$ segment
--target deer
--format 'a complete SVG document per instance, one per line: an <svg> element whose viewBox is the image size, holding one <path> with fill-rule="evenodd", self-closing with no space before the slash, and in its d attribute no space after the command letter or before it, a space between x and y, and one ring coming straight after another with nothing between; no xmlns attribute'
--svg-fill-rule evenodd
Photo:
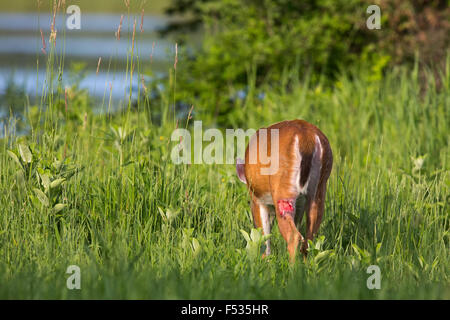
<svg viewBox="0 0 450 320"><path fill-rule="evenodd" d="M239 180L246 184L249 194L254 227L261 228L264 235L270 235L273 222L276 216L279 231L286 242L290 262L294 263L299 244L301 243L300 250L306 260L308 245L308 240L312 240L317 233L323 218L327 181L331 173L333 161L332 151L327 137L315 126L303 120L287 120L260 129L249 139L249 143L245 151L245 160L236 158L236 169ZM306 241L300 232L300 227L304 213L306 211ZM270 237L265 243L266 247L262 259L271 254Z"/></svg>

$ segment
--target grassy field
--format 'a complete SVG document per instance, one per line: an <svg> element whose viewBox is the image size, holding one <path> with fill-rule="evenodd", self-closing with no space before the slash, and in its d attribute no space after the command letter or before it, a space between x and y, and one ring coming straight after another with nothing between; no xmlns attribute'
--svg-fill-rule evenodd
<svg viewBox="0 0 450 320"><path fill-rule="evenodd" d="M299 118L315 124L328 136L334 153L334 167L329 181L324 220L305 263L300 259L294 266L289 264L284 242L275 225L272 236L274 254L265 260L259 258L256 236L247 241L241 230L251 234L252 224L248 196L244 185L238 182L233 165L174 165L169 155L175 144L169 138L175 127L171 112L175 89L174 81L169 82L169 89L157 103L146 98L116 114L92 113L93 101L75 86L66 93L57 87L54 94L44 91L40 104L27 106L24 120L31 130L26 136L18 136L5 130L0 146L0 298L108 299L112 298L169 299L450 299L449 265L449 148L450 60L440 76L440 89L436 88L433 76L419 78L417 69L397 68L375 77L372 69L360 69L340 75L332 86L313 85L305 78L293 84L289 92L267 89L264 100L248 100L230 116L230 127L235 119L246 119L244 129L261 127L281 120ZM381 290L369 290L366 285L368 265L379 265L381 272ZM68 290L66 269L71 265L79 265L81 272L81 290ZM190 125L195 120L209 119L200 106L193 120L180 122L180 126ZM49 52L49 74L54 63ZM205 120L204 127L214 125L212 121ZM107 101L101 108L108 110Z"/></svg>

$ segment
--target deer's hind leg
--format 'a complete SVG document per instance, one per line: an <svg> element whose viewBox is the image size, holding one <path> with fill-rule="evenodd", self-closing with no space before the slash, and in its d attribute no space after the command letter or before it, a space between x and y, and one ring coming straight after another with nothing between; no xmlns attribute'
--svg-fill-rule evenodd
<svg viewBox="0 0 450 320"><path fill-rule="evenodd" d="M252 196L252 200L251 207L253 218L255 228L261 228L264 235L270 234L271 230L271 223L269 214L270 210L268 206L264 204L260 201L254 196ZM263 258L266 256L271 254L271 250L270 239L267 239L265 243L266 247L264 255L263 253Z"/></svg>
<svg viewBox="0 0 450 320"><path fill-rule="evenodd" d="M317 233L321 223L323 215L324 210L324 206L326 191L326 183L321 184L323 185L319 185L316 193L314 197L310 202L309 208L307 212L306 240L301 249L302 253L306 255L307 253L307 245L308 247L307 241L312 240Z"/></svg>
<svg viewBox="0 0 450 320"><path fill-rule="evenodd" d="M287 249L290 256L290 261L294 262L298 246L301 241L303 241L303 237L297 228L295 223L296 207L296 200L299 195L291 192L284 192L280 190L289 190L289 188L277 188L274 190L279 190L272 193L272 197L275 208L278 225L281 234L285 240L287 244Z"/></svg>
<svg viewBox="0 0 450 320"><path fill-rule="evenodd" d="M295 214L295 218L294 220L298 230L300 230L304 214L308 211L309 205L308 199L305 195L300 195L297 199L296 201L295 208L296 209Z"/></svg>

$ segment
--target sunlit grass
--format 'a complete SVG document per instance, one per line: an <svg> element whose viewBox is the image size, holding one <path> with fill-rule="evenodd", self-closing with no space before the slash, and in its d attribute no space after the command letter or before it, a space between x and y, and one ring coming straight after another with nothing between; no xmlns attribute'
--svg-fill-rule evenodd
<svg viewBox="0 0 450 320"><path fill-rule="evenodd" d="M292 95L284 96L269 93L262 106L248 106L249 126L265 125L282 119L303 118L319 125L329 138L335 154L335 165L329 182L325 218L318 235L324 237L318 251L305 262L291 268L287 262L285 246L276 228L273 235L274 255L265 261L248 260L241 229L250 231L252 225L245 187L238 182L232 165L202 165L178 166L171 163L169 139L173 122L157 126L150 122L148 113L126 111L105 121L104 115L90 116L83 128L83 122L35 131L35 136L27 138L34 158L22 169L6 151L14 151L21 162L17 139L9 136L2 141L0 193L1 220L0 243L1 297L20 298L403 298L449 298L448 223L448 92L431 89L421 96L416 89L416 80L407 73L387 73L382 81L364 84L362 79L342 77L335 89L319 93L304 83ZM55 213L53 199L48 206L42 204L35 189L46 190L38 175L48 174L53 181L65 175L64 170L75 170L54 193L65 207ZM82 272L82 290L78 292L67 291L65 269L72 264L80 265ZM372 292L366 288L366 267L371 264L379 265L382 272L382 290ZM54 168L54 161L64 161L66 169ZM314 259L316 254L329 250L324 259ZM169 209L172 219L163 219Z"/></svg>
<svg viewBox="0 0 450 320"><path fill-rule="evenodd" d="M66 111L65 90L57 87L43 94L40 105L26 110L26 121L31 129L28 135L19 137L6 131L0 145L0 298L34 298L267 299L431 298L450 299L449 266L449 135L450 73L443 73L440 88L435 88L432 76L420 81L416 71L399 68L387 71L380 79L371 78L365 70L356 70L340 75L333 86L313 84L306 79L298 81L289 94L266 88L264 100L250 100L230 114L228 123L245 123L244 129L255 128L286 119L300 118L315 124L328 136L334 153L335 162L328 189L324 220L307 261L289 265L284 242L275 226L273 230L273 255L262 261L254 251L257 236L246 239L242 234L251 233L252 222L246 189L235 176L233 165L174 165L169 154L177 142L170 142L170 136L176 125L172 116L175 97L175 74L173 68L163 97L154 103L145 93L134 108L129 94L127 107L113 114L95 114L86 92L70 88L71 97ZM81 291L66 289L67 267L74 264L81 267ZM382 279L380 290L369 290L366 285L368 265L380 266ZM127 72L143 72L146 61L140 61L139 54L127 62ZM58 66L58 54L49 53L47 76ZM203 120L200 111L193 119Z"/></svg>

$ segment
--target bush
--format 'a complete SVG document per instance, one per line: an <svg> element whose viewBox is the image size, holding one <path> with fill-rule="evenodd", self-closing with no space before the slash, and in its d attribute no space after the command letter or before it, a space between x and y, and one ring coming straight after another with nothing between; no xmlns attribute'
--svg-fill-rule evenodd
<svg viewBox="0 0 450 320"><path fill-rule="evenodd" d="M169 14L185 14L192 18L170 26L168 30L176 30L185 27L203 26L204 40L201 47L185 65L181 64L182 72L177 71L180 90L186 89L191 95L200 98L202 104L208 105L208 110L216 118L239 106L232 98L239 89L247 95L257 96L258 91L254 89L267 84L274 87L289 87L290 82L308 74L312 82L325 81L332 84L339 69L347 69L353 65L372 65L381 70L389 64L413 62L417 52L423 64L444 62L450 33L448 1L411 1L385 0L375 1L381 8L381 30L369 30L366 26L366 21L369 16L365 11L373 2L363 0L341 0L301 1L283 0L265 1L247 0L173 0L172 5L168 10Z"/></svg>
<svg viewBox="0 0 450 320"><path fill-rule="evenodd" d="M196 82L192 89L197 93L204 91L212 92L217 96L231 86L246 86L251 79L258 86L266 82L278 82L290 70L297 70L301 73L312 70L314 74L323 74L331 78L341 64L352 64L357 60L370 33L357 24L361 21L365 21L365 6L361 0L303 1L280 0L276 1L257 1L227 0L225 1L191 1L192 11L201 16L204 28L204 39L202 47L192 60L186 73ZM184 1L174 1L180 6Z"/></svg>

